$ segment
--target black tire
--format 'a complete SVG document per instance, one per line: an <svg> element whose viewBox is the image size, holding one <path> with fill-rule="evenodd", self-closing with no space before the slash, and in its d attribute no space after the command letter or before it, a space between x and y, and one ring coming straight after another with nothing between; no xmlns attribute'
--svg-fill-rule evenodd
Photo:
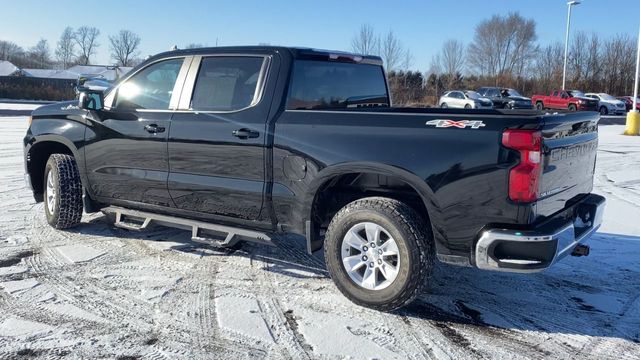
<svg viewBox="0 0 640 360"><path fill-rule="evenodd" d="M577 109L575 104L569 104L568 106L568 110L571 112L575 112Z"/></svg>
<svg viewBox="0 0 640 360"><path fill-rule="evenodd" d="M608 110L606 106L601 106L599 110L600 114L602 115L606 115L608 114Z"/></svg>
<svg viewBox="0 0 640 360"><path fill-rule="evenodd" d="M74 158L72 156L64 154L52 154L46 163L44 175L44 205L47 222L56 229L64 229L73 227L80 223L83 211L82 192L82 186L78 168ZM55 191L53 196L54 200L52 212L47 203L48 197L47 182L49 173L52 173L52 180Z"/></svg>
<svg viewBox="0 0 640 360"><path fill-rule="evenodd" d="M393 199L381 197L370 197L354 201L342 208L333 218L326 232L324 247L326 264L332 279L340 291L353 302L359 305L382 311L390 311L406 305L413 301L422 290L426 282L427 277L432 274L434 267L435 252L430 228L428 221L424 220L410 207L404 203ZM363 222L372 222L383 227L396 241L398 249L400 264L397 277L388 287L380 290L372 290L362 287L350 278L342 263L342 257L341 253L344 236L353 226Z"/></svg>
<svg viewBox="0 0 640 360"><path fill-rule="evenodd" d="M536 109L540 111L544 110L544 107L543 102L540 101L536 103Z"/></svg>
<svg viewBox="0 0 640 360"><path fill-rule="evenodd" d="M472 108L470 104L465 104L464 108L467 109L471 109Z"/></svg>
<svg viewBox="0 0 640 360"><path fill-rule="evenodd" d="M442 108L448 108L448 105L444 102L439 106Z"/></svg>

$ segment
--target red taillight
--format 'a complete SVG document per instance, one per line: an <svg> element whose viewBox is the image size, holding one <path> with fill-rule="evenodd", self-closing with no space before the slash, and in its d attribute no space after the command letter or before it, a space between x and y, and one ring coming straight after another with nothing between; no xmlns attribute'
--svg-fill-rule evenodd
<svg viewBox="0 0 640 360"><path fill-rule="evenodd" d="M509 197L512 201L521 202L532 202L536 200L538 196L539 186L539 180L541 173L541 132L533 130L504 130L502 138L502 143L505 147L519 151L520 155L520 163L509 171Z"/></svg>

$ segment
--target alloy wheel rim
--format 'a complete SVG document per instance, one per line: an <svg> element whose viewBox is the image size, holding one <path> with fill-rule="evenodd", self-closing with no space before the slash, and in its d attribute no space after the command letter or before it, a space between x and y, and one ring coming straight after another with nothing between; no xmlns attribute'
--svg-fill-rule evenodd
<svg viewBox="0 0 640 360"><path fill-rule="evenodd" d="M46 188L47 198L47 207L48 209L50 214L53 214L55 209L56 201L56 190L53 177L53 173L54 172L50 171L47 176Z"/></svg>
<svg viewBox="0 0 640 360"><path fill-rule="evenodd" d="M398 247L396 242L386 229L379 225L371 222L363 222L355 225L344 235L342 242L341 251L343 267L353 282L362 287L369 290L381 290L391 285L397 277L401 265Z"/></svg>

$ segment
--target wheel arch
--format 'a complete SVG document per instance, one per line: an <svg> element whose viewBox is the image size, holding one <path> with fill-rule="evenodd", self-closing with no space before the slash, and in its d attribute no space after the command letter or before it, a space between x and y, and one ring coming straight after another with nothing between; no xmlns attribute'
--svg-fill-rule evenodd
<svg viewBox="0 0 640 360"><path fill-rule="evenodd" d="M25 170L29 176L32 188L33 188L34 196L38 202L42 200L43 187L45 166L51 154L59 153L71 155L78 161L78 150L70 140L62 137L51 135L41 135L36 141L29 144L25 156Z"/></svg>
<svg viewBox="0 0 640 360"><path fill-rule="evenodd" d="M418 176L404 169L390 165L370 162L351 162L334 165L326 168L319 172L315 178L309 185L308 190L303 200L303 218L307 241L307 249L310 253L320 249L322 245L321 233L322 217L336 209L327 208L327 194L337 195L332 193L341 180L363 176L381 176L387 179L392 179L395 184L399 183L406 187L419 199L419 203L411 203L412 207L416 207L419 214L430 223L432 228L437 216L439 207L435 199L433 192L425 181ZM348 198L344 201L339 201L333 205L341 207L356 199L369 196L384 196L401 200L403 196L411 196L407 191L400 196L393 192L394 186L387 189L373 187L364 189L362 193L352 195L354 199ZM381 190L392 190L386 193Z"/></svg>

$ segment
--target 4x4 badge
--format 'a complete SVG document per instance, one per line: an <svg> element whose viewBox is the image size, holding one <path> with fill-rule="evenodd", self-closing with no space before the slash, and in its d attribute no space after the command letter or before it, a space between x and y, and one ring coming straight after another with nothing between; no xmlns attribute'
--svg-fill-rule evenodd
<svg viewBox="0 0 640 360"><path fill-rule="evenodd" d="M469 120L465 120L457 121L445 119L437 119L426 122L426 125L432 125L438 128L446 128L450 127L463 128L469 127L473 129L478 129L485 126L484 121L475 120L473 121Z"/></svg>

